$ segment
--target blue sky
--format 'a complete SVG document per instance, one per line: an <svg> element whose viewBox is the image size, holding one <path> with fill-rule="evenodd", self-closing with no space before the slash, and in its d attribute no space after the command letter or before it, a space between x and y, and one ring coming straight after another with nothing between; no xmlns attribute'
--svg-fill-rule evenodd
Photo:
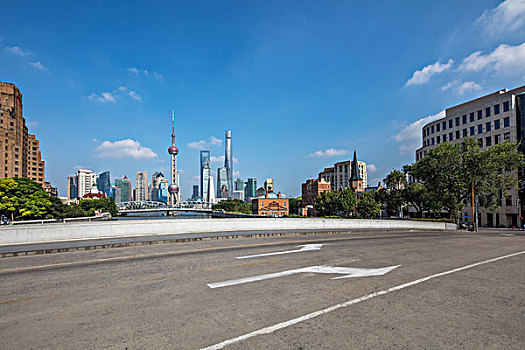
<svg viewBox="0 0 525 350"><path fill-rule="evenodd" d="M232 129L235 170L241 178L256 177L261 184L266 177L274 177L276 189L293 196L300 195L300 184L334 162L350 159L354 148L369 167L369 185L378 182L392 169L414 161L414 150L421 145L420 128L447 107L501 89L525 85L525 0L405 1L222 1L158 2L130 1L17 1L2 1L2 30L0 34L0 80L15 83L24 95L24 113L31 133L37 134L46 166L46 176L65 196L66 178L82 166L101 172L110 169L112 178L126 175L134 181L137 170L165 171L170 163L166 149L170 145L171 109L175 109L182 197L191 195L191 185L199 183L199 148L205 147L220 161L213 164L215 172L224 153L224 130Z"/></svg>

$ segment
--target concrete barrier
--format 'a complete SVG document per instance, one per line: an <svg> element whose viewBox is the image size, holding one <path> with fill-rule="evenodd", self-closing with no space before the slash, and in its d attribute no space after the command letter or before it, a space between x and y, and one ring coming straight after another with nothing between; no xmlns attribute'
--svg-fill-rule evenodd
<svg viewBox="0 0 525 350"><path fill-rule="evenodd" d="M170 234L213 233L218 232L290 230L331 230L390 230L394 229L409 230L455 230L457 225L438 222L411 221L401 220L355 220L333 219L282 218L260 219L239 218L233 219L146 220L118 221L69 224L51 224L39 226L13 226L0 228L0 245L45 242L70 241L75 240L109 238L143 236Z"/></svg>

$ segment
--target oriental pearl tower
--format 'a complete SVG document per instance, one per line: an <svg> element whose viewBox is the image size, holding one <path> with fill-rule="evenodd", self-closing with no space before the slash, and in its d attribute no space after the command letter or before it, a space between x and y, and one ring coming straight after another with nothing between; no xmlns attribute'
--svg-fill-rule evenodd
<svg viewBox="0 0 525 350"><path fill-rule="evenodd" d="M168 188L169 193L168 204L175 205L180 203L180 194L179 181L177 167L177 161L178 149L175 145L174 119L174 112L172 109L172 135L171 133L172 142L171 146L167 149L171 157L171 183Z"/></svg>

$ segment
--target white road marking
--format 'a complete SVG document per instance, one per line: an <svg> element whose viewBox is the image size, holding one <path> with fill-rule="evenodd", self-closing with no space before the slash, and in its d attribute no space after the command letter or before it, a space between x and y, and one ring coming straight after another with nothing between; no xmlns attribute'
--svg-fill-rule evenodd
<svg viewBox="0 0 525 350"><path fill-rule="evenodd" d="M329 307L303 316L257 330L204 348L201 350L217 350L222 349L225 347L259 335L270 334L274 332L311 319L336 310L342 308L364 301L415 285L422 283L429 280L458 272L476 267L485 264L516 256L525 253L525 251L521 251L516 253L511 254L491 259L475 263L454 269L432 275L380 291L376 292Z"/></svg>
<svg viewBox="0 0 525 350"><path fill-rule="evenodd" d="M308 251L319 250L322 248L323 244L307 244L298 246L298 247L302 247L300 249L285 251L268 253L252 255L246 256L236 257L236 259L244 259L260 257L278 255L294 253L304 252Z"/></svg>
<svg viewBox="0 0 525 350"><path fill-rule="evenodd" d="M256 276L207 284L211 288L217 288L230 286L253 282L269 279L287 276L302 273L312 273L335 274L343 274L344 276L335 277L331 279L335 279L358 277L377 276L386 274L401 265L393 266L375 269L371 268L352 268L344 267L322 266L313 266L263 275Z"/></svg>

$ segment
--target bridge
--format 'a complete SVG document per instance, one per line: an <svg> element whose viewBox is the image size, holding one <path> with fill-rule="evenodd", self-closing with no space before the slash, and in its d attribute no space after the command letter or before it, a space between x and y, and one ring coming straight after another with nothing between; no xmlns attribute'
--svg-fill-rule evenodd
<svg viewBox="0 0 525 350"><path fill-rule="evenodd" d="M132 201L130 202L124 202L116 203L119 213L123 214L130 213L162 212L172 212L176 211L181 212L191 212L212 213L212 203L196 201L185 201L172 205L168 205L167 203L155 201Z"/></svg>

